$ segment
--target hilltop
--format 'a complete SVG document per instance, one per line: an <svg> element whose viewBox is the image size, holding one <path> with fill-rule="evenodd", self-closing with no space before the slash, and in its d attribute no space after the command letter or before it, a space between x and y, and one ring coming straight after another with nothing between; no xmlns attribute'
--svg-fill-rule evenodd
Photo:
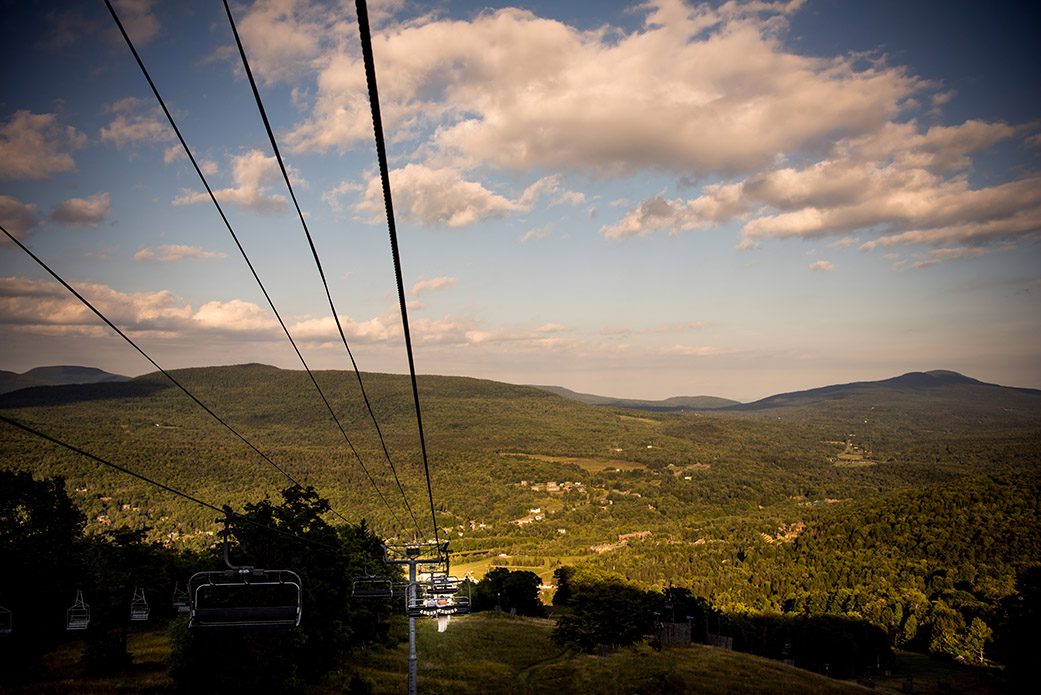
<svg viewBox="0 0 1041 695"><path fill-rule="evenodd" d="M658 400L625 399L581 393L557 386L533 385L534 387L548 391L572 400L593 405L634 409L656 412L673 412L724 408L730 406L739 405L739 401L712 396L681 396Z"/></svg>
<svg viewBox="0 0 1041 695"><path fill-rule="evenodd" d="M0 393L4 393L30 387L75 384L82 384L105 383L127 381L129 377L109 373L92 367L70 366L52 366L48 367L38 367L20 374L8 371L0 370Z"/></svg>

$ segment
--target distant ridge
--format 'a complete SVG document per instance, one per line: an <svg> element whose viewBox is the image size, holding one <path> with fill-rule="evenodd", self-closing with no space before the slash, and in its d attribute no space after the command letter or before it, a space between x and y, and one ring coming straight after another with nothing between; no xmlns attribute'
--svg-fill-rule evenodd
<svg viewBox="0 0 1041 695"><path fill-rule="evenodd" d="M740 401L711 396L681 396L660 400L621 399L610 397L575 392L559 386L552 386L530 385L534 388L545 390L575 401L593 405L634 409L658 412L668 412L698 410L717 409L740 405Z"/></svg>
<svg viewBox="0 0 1041 695"><path fill-rule="evenodd" d="M93 367L71 366L50 366L33 368L21 374L8 371L0 370L0 393L5 393L31 387L83 384L110 383L128 381L129 377L109 373Z"/></svg>
<svg viewBox="0 0 1041 695"><path fill-rule="evenodd" d="M949 370L934 370L926 372L911 372L895 377L878 381L855 382L775 395L754 402L729 406L725 410L746 411L806 407L828 403L853 402L884 405L903 404L925 401L944 401L969 405L1014 409L1041 409L1041 390L1004 386L983 382Z"/></svg>

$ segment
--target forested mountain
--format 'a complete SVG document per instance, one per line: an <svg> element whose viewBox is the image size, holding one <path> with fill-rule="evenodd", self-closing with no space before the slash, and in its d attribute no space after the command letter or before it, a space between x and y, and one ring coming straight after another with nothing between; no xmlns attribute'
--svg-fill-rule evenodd
<svg viewBox="0 0 1041 695"><path fill-rule="evenodd" d="M651 587L687 587L727 611L775 610L803 614L832 613L869 621L886 630L894 644L956 640L960 649L1001 620L1021 573L1040 560L1041 392L985 384L953 373L932 372L784 395L725 410L665 413L589 405L536 388L460 377L422 376L419 386L438 532L459 556L535 568L548 577L559 563L595 565ZM223 420L236 436L159 373L120 382L31 388L0 395L0 415L97 457L93 459L0 422L0 467L46 476L63 475L72 500L87 513L88 533L126 525L166 544L204 546L213 540L214 512L97 462L104 460L218 506L242 507L274 496L292 480L316 487L343 519L364 520L383 538L409 538L417 521L423 535L431 534L430 509L408 376L361 374L380 432L373 426L353 372L315 372L340 428L305 373L255 365L177 370L172 376Z"/></svg>
<svg viewBox="0 0 1041 695"><path fill-rule="evenodd" d="M738 401L712 396L679 396L658 400L623 399L576 392L559 386L542 386L536 385L533 387L545 390L575 401L595 405L661 412L714 409L737 405Z"/></svg>
<svg viewBox="0 0 1041 695"><path fill-rule="evenodd" d="M814 406L848 404L889 408L932 411L942 409L950 413L972 413L987 415L1009 412L1031 419L1041 415L1041 390L1001 386L982 382L952 371L937 370L926 372L913 372L885 380L834 385L803 391L775 395L751 403L734 405L727 408L736 411L757 411L787 409L804 409Z"/></svg>
<svg viewBox="0 0 1041 695"><path fill-rule="evenodd" d="M53 366L35 368L21 374L0 370L0 393L4 393L34 386L101 383L127 381L129 377L108 373L96 368L75 366Z"/></svg>

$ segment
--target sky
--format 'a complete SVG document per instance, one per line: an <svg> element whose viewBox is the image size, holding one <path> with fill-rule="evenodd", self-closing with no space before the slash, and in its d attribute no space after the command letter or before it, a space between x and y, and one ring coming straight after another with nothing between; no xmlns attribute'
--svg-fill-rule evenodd
<svg viewBox="0 0 1041 695"><path fill-rule="evenodd" d="M1037 46L1038 11L1019 3L798 0L774 2L523 2L512 4L387 0L368 7L416 371L565 387L581 392L632 398L709 395L749 401L784 392L942 368L1009 386L1041 388L1041 51ZM102 2L1 2L5 53L0 92L0 223L166 369L254 362L303 368ZM230 5L351 349L361 371L408 373L353 1L263 0ZM311 369L350 369L306 236L279 171L220 1L119 0L114 6L259 277ZM155 369L5 236L0 245L0 370L19 371L69 363L136 377Z"/></svg>

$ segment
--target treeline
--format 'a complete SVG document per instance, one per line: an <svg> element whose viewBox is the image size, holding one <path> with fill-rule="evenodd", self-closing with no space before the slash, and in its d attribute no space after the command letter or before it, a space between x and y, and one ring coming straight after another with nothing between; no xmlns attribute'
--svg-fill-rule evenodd
<svg viewBox="0 0 1041 695"><path fill-rule="evenodd" d="M89 610L89 625L73 634L84 637L83 663L93 675L123 671L134 657L127 650L127 636L134 624L171 624L172 645L171 674L184 690L198 692L229 688L263 692L290 692L340 665L354 647L393 642L391 617L403 611L389 599L352 599L350 577L365 575L382 563L382 541L363 523L332 526L325 521L330 505L311 488L289 487L278 504L266 499L246 506L231 524L231 562L266 569L289 569L301 576L303 619L298 630L223 631L219 634L189 632L174 602L175 589L187 590L187 580L195 572L225 569L222 543L207 551L175 550L147 540L148 529L113 528L97 534L84 534L85 515L70 501L61 478L35 480L28 474L0 470L0 600L9 633L0 638L0 682L12 683L31 676L41 656L68 638L74 600L81 594ZM147 604L146 623L132 621L132 607L143 614L145 606L136 599L142 596Z"/></svg>
<svg viewBox="0 0 1041 695"><path fill-rule="evenodd" d="M823 615L815 616L725 612L683 587L669 587L662 591L648 590L618 574L587 566L563 566L554 573L557 590L552 604L565 608L551 636L561 646L590 653L601 653L648 639L659 650L666 643L691 643L711 644L789 662L800 667L838 677L870 676L892 668L894 656L884 632L864 619Z"/></svg>
<svg viewBox="0 0 1041 695"><path fill-rule="evenodd" d="M858 503L847 502L808 508L800 522L793 516L761 515L759 519L724 520L689 529L671 541L647 539L595 558L595 564L617 570L632 579L651 585L671 581L707 598L722 609L737 614L775 612L790 616L837 616L866 621L884 631L891 645L960 656L979 663L990 645L1001 642L1015 614L1010 608L1020 597L1025 573L1041 562L1041 474L1032 472L965 479Z"/></svg>
<svg viewBox="0 0 1041 695"><path fill-rule="evenodd" d="M475 379L426 376L419 379L439 525L464 542L474 530L469 521L495 525L495 536L540 535L541 549L526 549L526 554L577 554L583 546L570 540L578 535L592 539L585 547L637 530L673 531L721 516L746 515L794 499L841 499L928 485L971 474L1028 469L1039 462L1037 421L1018 414L1002 427L974 428L944 424L956 402L917 411L912 415L894 406L834 403L823 409L796 409L800 416L729 413L639 413L572 402L542 390ZM28 389L0 396L0 409L7 415L101 457L219 505L255 503L287 483L280 473L207 415L161 375L153 374L122 383ZM352 372L315 373L358 455L349 448L304 373L259 365L177 370L177 379L295 478L319 489L335 509L350 509L389 537L402 532L408 513L397 494L386 494L391 506L384 505L372 482L385 493L397 488ZM216 527L205 511L124 475L89 463L80 456L4 425L0 434L0 467L64 477L92 532L114 525L151 529L153 539L202 547ZM363 374L366 388L401 482L413 503L426 492L408 378L399 375ZM508 523L560 497L519 487L520 481L583 481L590 494L568 496L549 531L519 530ZM512 456L503 453L585 458L604 464L614 459L643 467L629 472L587 471L575 464ZM849 437L866 455L849 467L839 457ZM564 528L570 537L558 538L555 529Z"/></svg>

